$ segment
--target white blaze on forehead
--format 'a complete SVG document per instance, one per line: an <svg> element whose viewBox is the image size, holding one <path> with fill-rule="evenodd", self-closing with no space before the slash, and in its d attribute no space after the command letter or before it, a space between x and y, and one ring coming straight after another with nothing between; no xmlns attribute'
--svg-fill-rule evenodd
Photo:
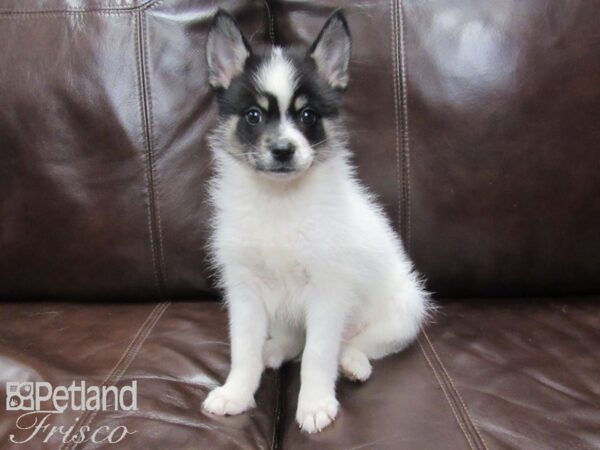
<svg viewBox="0 0 600 450"><path fill-rule="evenodd" d="M280 112L286 111L290 104L297 84L296 71L292 62L285 57L280 47L274 47L270 55L258 70L255 80L258 89L263 92L273 95L277 100Z"/></svg>

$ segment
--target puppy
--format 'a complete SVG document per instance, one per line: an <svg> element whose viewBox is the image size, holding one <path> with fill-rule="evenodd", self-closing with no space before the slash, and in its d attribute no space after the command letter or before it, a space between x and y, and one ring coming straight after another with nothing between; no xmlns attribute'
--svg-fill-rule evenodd
<svg viewBox="0 0 600 450"><path fill-rule="evenodd" d="M211 185L211 198L214 212L211 252L222 283L229 312L231 345L231 370L224 385L213 390L202 404L205 410L218 415L236 415L254 406L254 395L265 367L276 369L284 362L302 353L301 380L296 419L302 430L313 434L333 422L340 408L334 391L339 368L351 380L366 381L372 373L370 361L399 351L414 340L428 312L428 298L397 236L382 211L354 175L340 113L342 94L347 86L351 41L345 17L339 10L330 17L309 50L274 47L253 50L232 17L220 10L213 20L207 43L209 81L218 98L220 120L210 140L217 171Z"/></svg>

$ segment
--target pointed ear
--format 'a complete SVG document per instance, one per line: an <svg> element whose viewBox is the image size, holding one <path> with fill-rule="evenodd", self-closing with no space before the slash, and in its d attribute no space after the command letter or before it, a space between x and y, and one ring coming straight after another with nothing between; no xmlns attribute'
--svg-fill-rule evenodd
<svg viewBox="0 0 600 450"><path fill-rule="evenodd" d="M344 15L341 10L336 10L328 19L316 40L310 48L309 52L309 56L313 58L319 72L333 88L339 88L343 89L347 86L348 80L348 68L351 50L351 40L347 23Z"/></svg>
<svg viewBox="0 0 600 450"><path fill-rule="evenodd" d="M235 19L228 13L221 9L219 9L212 21L208 37L206 50L210 85L216 89L221 88L226 89L229 85L232 79L243 71L245 62L252 52L249 44L243 35Z"/></svg>

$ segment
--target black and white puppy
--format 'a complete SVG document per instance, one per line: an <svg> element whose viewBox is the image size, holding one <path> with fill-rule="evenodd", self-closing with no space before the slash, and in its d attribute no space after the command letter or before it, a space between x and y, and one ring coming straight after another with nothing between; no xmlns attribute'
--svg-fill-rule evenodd
<svg viewBox="0 0 600 450"><path fill-rule="evenodd" d="M274 368L302 353L301 382L296 418L302 430L310 433L322 430L336 418L339 406L334 390L339 369L351 380L366 381L372 373L370 361L401 350L415 338L428 312L428 299L397 236L375 202L354 176L340 113L342 94L347 85L351 41L345 17L339 10L329 18L312 46L307 50L279 48L252 49L232 17L219 10L210 29L207 46L209 80L218 97L220 119L211 141L217 172L211 186L211 197L215 212L211 245L214 262L220 276L230 314L231 370L225 384L211 391L202 406L209 412L222 415L238 414L254 406L254 395L265 367Z"/></svg>

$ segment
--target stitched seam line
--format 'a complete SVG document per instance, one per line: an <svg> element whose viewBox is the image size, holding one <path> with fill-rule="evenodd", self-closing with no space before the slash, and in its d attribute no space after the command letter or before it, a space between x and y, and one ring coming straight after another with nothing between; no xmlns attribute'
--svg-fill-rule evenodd
<svg viewBox="0 0 600 450"><path fill-rule="evenodd" d="M395 119L394 123L395 131L395 142L396 170L397 174L396 178L397 190L398 225L401 232L402 228L402 219L401 182L401 169L400 154L399 109L398 95L399 87L398 79L397 36L397 25L395 11L395 0L390 0L389 4L390 14L390 20L392 64L392 77Z"/></svg>
<svg viewBox="0 0 600 450"><path fill-rule="evenodd" d="M462 408L462 410L466 415L466 422L474 432L479 440L479 444L486 450L489 450L479 430L475 424L469 411L467 407L446 368L434 347L425 330L423 330L423 334L433 354L449 383L451 389L459 403Z"/></svg>
<svg viewBox="0 0 600 450"><path fill-rule="evenodd" d="M403 210L402 212L405 244L407 252L410 253L411 245L411 220L410 189L410 158L409 133L407 91L407 77L405 47L405 38L403 4L403 0L399 0L397 5L400 34L399 42L400 48L401 87L402 137L402 150L403 166L402 183Z"/></svg>
<svg viewBox="0 0 600 450"><path fill-rule="evenodd" d="M156 248L154 240L154 234L152 226L152 217L149 182L151 176L149 170L146 130L146 109L144 103L145 98L142 74L143 71L141 62L142 54L140 47L140 41L141 27L139 14L134 15L134 25L136 32L136 36L134 40L137 64L137 79L140 114L142 121L142 126L144 133L144 150L146 158L145 170L146 182L148 193L147 222L149 237L153 266L153 272L157 291L161 296L161 287L159 279L156 258Z"/></svg>
<svg viewBox="0 0 600 450"><path fill-rule="evenodd" d="M154 151L155 147L154 130L153 102L152 91L149 77L148 38L146 16L143 11L138 14L141 16L141 27L143 39L143 45L142 49L144 76L147 102L146 100L148 125L147 129L149 157L151 156L150 164L151 184L153 195L153 201L151 205L154 211L154 217L155 221L154 226L157 233L157 240L159 253L158 258L160 279L162 283L163 293L168 296L169 295L167 271L165 261L163 246L162 221L160 211L158 191L156 184L157 182L157 177L155 173L155 163L156 159Z"/></svg>
<svg viewBox="0 0 600 450"><path fill-rule="evenodd" d="M270 5L268 0L264 0L264 4L266 8L267 17L268 25L268 31L269 37L271 41L271 44L275 45L274 19L272 13Z"/></svg>
<svg viewBox="0 0 600 450"><path fill-rule="evenodd" d="M42 10L0 10L0 16L31 16L35 15L39 16L48 15L62 15L95 14L110 14L129 13L150 7L155 3L161 2L163 0L147 0L147 1L136 6L112 7L104 8L86 9Z"/></svg>
<svg viewBox="0 0 600 450"><path fill-rule="evenodd" d="M458 414L455 407L454 403L450 397L446 385L442 381L438 372L433 364L424 347L421 341L420 336L417 341L422 353L425 358L445 397L450 407L454 417L460 428L471 450L476 450L471 439L461 418Z"/></svg>
<svg viewBox="0 0 600 450"><path fill-rule="evenodd" d="M480 449L487 448L481 439L481 435L479 434L466 409L464 402L462 402L457 390L451 382L448 373L445 369L440 359L427 336L425 329L423 333L426 339L428 348L434 365L438 373L440 378L444 383L447 389L449 396L454 403L456 410L460 416L476 448Z"/></svg>
<svg viewBox="0 0 600 450"><path fill-rule="evenodd" d="M151 112L148 82L145 23L143 12L139 11L136 15L137 21L137 32L136 45L137 51L140 105L144 136L144 148L146 155L146 172L148 199L147 216L149 232L149 237L152 255L155 279L157 286L159 297L164 298L166 294L164 272L164 265L162 255L162 233L160 229L159 217L157 215L155 192L154 167L154 153L152 147Z"/></svg>
<svg viewBox="0 0 600 450"><path fill-rule="evenodd" d="M169 302L157 304L140 327L118 361L100 387L115 385L120 379L123 374L129 367L139 352L150 333L169 306ZM85 427L89 427L98 412L88 410L82 416L77 429L72 432L72 436L76 436L81 428ZM61 445L59 450L75 450L80 442L69 441Z"/></svg>
<svg viewBox="0 0 600 450"><path fill-rule="evenodd" d="M279 429L281 424L280 416L281 418L281 391L280 370L276 370L276 407L273 424L273 431L272 436L271 449L274 450L279 449Z"/></svg>
<svg viewBox="0 0 600 450"><path fill-rule="evenodd" d="M164 0L155 0L143 8L140 8L146 11L152 9L156 7L164 2Z"/></svg>

